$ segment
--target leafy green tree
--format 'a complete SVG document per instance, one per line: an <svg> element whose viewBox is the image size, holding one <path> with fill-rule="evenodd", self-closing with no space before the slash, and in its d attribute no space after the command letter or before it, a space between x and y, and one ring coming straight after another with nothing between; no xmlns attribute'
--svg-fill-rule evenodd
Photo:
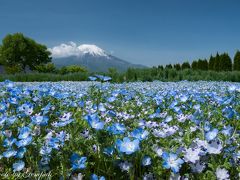
<svg viewBox="0 0 240 180"><path fill-rule="evenodd" d="M27 37L26 37L21 33L17 33L13 34L9 34L2 40L2 44L0 50L0 60L2 64L6 67L16 66L21 67L21 70L25 72L27 65L31 70L35 70L37 65L43 64L46 63L51 62L51 56L50 58L51 53L48 51L46 46L41 44L39 44L33 40Z"/></svg>
<svg viewBox="0 0 240 180"><path fill-rule="evenodd" d="M220 55L220 59L219 68L220 71L232 71L232 61L230 57L227 53L224 53Z"/></svg>
<svg viewBox="0 0 240 180"><path fill-rule="evenodd" d="M205 60L199 59L197 63L197 66L199 70L204 70L204 71L208 70L208 62L205 58Z"/></svg>
<svg viewBox="0 0 240 180"><path fill-rule="evenodd" d="M9 74L13 74L20 73L22 71L21 66L17 65L11 65L13 66L9 66L4 68L6 73Z"/></svg>
<svg viewBox="0 0 240 180"><path fill-rule="evenodd" d="M46 63L48 64L43 64L36 66L36 70L39 72L44 73L55 73L57 70L54 64L52 63Z"/></svg>
<svg viewBox="0 0 240 180"><path fill-rule="evenodd" d="M209 64L208 63L207 59L204 59L203 62L203 70L207 71L208 69Z"/></svg>
<svg viewBox="0 0 240 180"><path fill-rule="evenodd" d="M128 81L132 81L136 78L136 74L134 68L128 68L126 72L126 80Z"/></svg>
<svg viewBox="0 0 240 180"><path fill-rule="evenodd" d="M116 82L118 78L119 75L116 68L109 68L108 70L108 74L112 79L112 80Z"/></svg>
<svg viewBox="0 0 240 180"><path fill-rule="evenodd" d="M173 69L172 64L168 64L168 66L167 64L165 68L168 69L172 69L172 67Z"/></svg>
<svg viewBox="0 0 240 180"><path fill-rule="evenodd" d="M214 64L214 70L216 71L220 71L220 57L218 53L217 53L215 57Z"/></svg>
<svg viewBox="0 0 240 180"><path fill-rule="evenodd" d="M234 57L234 70L236 71L240 71L240 51L237 51Z"/></svg>
<svg viewBox="0 0 240 180"><path fill-rule="evenodd" d="M182 70L186 69L190 69L191 67L189 63L190 62L184 62L181 67Z"/></svg>
<svg viewBox="0 0 240 180"><path fill-rule="evenodd" d="M69 73L76 73L83 72L87 72L87 70L83 67L76 65L69 65L71 66L66 66L66 72Z"/></svg>
<svg viewBox="0 0 240 180"><path fill-rule="evenodd" d="M58 71L58 73L63 74L61 75L67 74L67 70L66 66L61 67Z"/></svg>
<svg viewBox="0 0 240 180"><path fill-rule="evenodd" d="M181 70L181 66L178 62L177 64L174 64L174 68L178 71Z"/></svg>
<svg viewBox="0 0 240 180"><path fill-rule="evenodd" d="M214 58L211 54L209 61L208 68L210 70L214 70L215 56Z"/></svg>
<svg viewBox="0 0 240 180"><path fill-rule="evenodd" d="M198 62L197 61L193 61L191 65L191 67L193 70L197 70L198 68Z"/></svg>
<svg viewBox="0 0 240 180"><path fill-rule="evenodd" d="M159 70L163 70L165 68L161 65L159 65L158 68Z"/></svg>
<svg viewBox="0 0 240 180"><path fill-rule="evenodd" d="M158 73L158 71L157 67L153 66L151 69L151 77L156 77Z"/></svg>

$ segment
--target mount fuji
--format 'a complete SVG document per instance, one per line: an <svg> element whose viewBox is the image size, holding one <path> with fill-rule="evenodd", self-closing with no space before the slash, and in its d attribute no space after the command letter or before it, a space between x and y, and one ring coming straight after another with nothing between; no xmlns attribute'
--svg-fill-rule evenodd
<svg viewBox="0 0 240 180"><path fill-rule="evenodd" d="M126 71L129 67L136 68L146 68L146 66L135 64L130 63L114 56L97 46L92 44L86 44L78 45L73 42L69 42L71 43L63 44L59 45L52 48L49 48L49 50L52 54L52 60L54 64L58 67L61 67L71 65L78 65L83 66L92 72L104 72L108 71L109 68L116 68L119 72Z"/></svg>

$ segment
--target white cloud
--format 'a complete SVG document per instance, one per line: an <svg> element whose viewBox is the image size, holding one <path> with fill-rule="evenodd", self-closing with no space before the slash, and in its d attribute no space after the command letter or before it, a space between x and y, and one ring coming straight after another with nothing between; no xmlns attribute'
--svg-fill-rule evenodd
<svg viewBox="0 0 240 180"><path fill-rule="evenodd" d="M65 43L58 45L60 46L54 46L56 47L49 48L49 50L52 54L52 57L59 58L63 57L76 56L81 56L88 53L89 54L96 56L108 56L106 52L102 49L96 46L97 45L83 44L78 46L77 44L73 42L70 42L65 44Z"/></svg>

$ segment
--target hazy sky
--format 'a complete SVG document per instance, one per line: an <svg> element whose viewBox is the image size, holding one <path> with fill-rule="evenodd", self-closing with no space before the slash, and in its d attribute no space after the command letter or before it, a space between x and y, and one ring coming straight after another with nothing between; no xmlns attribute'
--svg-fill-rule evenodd
<svg viewBox="0 0 240 180"><path fill-rule="evenodd" d="M8 33L21 32L37 41L45 44L50 47L71 41L81 44L85 43L94 44L112 53L116 56L125 60L135 63L145 64L150 66L154 65L181 62L185 60L192 60L195 58L208 58L211 53L222 52L229 52L232 57L236 50L240 48L240 0L131 0L1 0L0 3L0 40Z"/></svg>

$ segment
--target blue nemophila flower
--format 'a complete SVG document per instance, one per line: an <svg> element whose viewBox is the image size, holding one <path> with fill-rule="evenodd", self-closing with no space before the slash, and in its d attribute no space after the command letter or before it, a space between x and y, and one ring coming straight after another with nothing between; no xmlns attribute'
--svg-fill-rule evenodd
<svg viewBox="0 0 240 180"><path fill-rule="evenodd" d="M60 141L63 146L64 144L64 142L69 139L69 134L68 134L64 131L60 131L60 132L56 134L56 138Z"/></svg>
<svg viewBox="0 0 240 180"><path fill-rule="evenodd" d="M85 104L86 103L82 100L78 102L78 105L82 108L83 108Z"/></svg>
<svg viewBox="0 0 240 180"><path fill-rule="evenodd" d="M228 87L228 91L232 93L233 92L238 88L234 85L232 85Z"/></svg>
<svg viewBox="0 0 240 180"><path fill-rule="evenodd" d="M10 137L11 138L6 138L3 142L3 147L10 147L16 142L16 138Z"/></svg>
<svg viewBox="0 0 240 180"><path fill-rule="evenodd" d="M75 153L73 154L72 155L70 159L73 171L74 170L78 169L82 169L86 168L86 162L87 158L86 157L82 157Z"/></svg>
<svg viewBox="0 0 240 180"><path fill-rule="evenodd" d="M6 103L4 102L0 102L0 113L2 113L6 111L7 109L8 108Z"/></svg>
<svg viewBox="0 0 240 180"><path fill-rule="evenodd" d="M49 118L46 116L41 116L40 114L36 114L36 115L31 117L32 123L33 124L35 125L46 126L48 123Z"/></svg>
<svg viewBox="0 0 240 180"><path fill-rule="evenodd" d="M108 97L107 100L109 102L113 102L117 99L116 98L115 96L110 96L112 97Z"/></svg>
<svg viewBox="0 0 240 180"><path fill-rule="evenodd" d="M88 115L87 118L87 120L89 124L93 129L100 130L104 128L104 124L105 124L102 120L101 122L97 114L91 114L93 115Z"/></svg>
<svg viewBox="0 0 240 180"><path fill-rule="evenodd" d="M52 126L57 127L63 127L73 122L74 120L75 119L70 119L72 115L72 113L68 112L69 113L65 113L61 116L59 118L60 121L56 122L54 122L53 121Z"/></svg>
<svg viewBox="0 0 240 180"><path fill-rule="evenodd" d="M226 117L228 119L234 118L233 117L235 113L235 112L232 107L225 107L222 111L224 117Z"/></svg>
<svg viewBox="0 0 240 180"><path fill-rule="evenodd" d="M17 105L18 103L18 98L16 97L10 97L9 99L8 97L8 102L11 104Z"/></svg>
<svg viewBox="0 0 240 180"><path fill-rule="evenodd" d="M163 166L163 167L167 169L171 169L174 173L178 173L181 166L184 162L181 158L178 158L177 154L170 153L164 152L162 155L163 161L164 159Z"/></svg>
<svg viewBox="0 0 240 180"><path fill-rule="evenodd" d="M116 112L112 110L109 110L108 113L108 115L112 117L116 117Z"/></svg>
<svg viewBox="0 0 240 180"><path fill-rule="evenodd" d="M92 81L96 81L97 79L97 78L93 76L89 76L88 79Z"/></svg>
<svg viewBox="0 0 240 180"><path fill-rule="evenodd" d="M107 127L107 131L108 131L113 134L115 135L120 134L124 134L124 133L126 129L124 125L125 124L115 123L111 126Z"/></svg>
<svg viewBox="0 0 240 180"><path fill-rule="evenodd" d="M188 100L188 96L184 95L180 96L180 101L182 102L186 102Z"/></svg>
<svg viewBox="0 0 240 180"><path fill-rule="evenodd" d="M23 139L27 138L30 134L31 133L31 129L29 127L25 126L21 128L20 128L18 137L19 139Z"/></svg>
<svg viewBox="0 0 240 180"><path fill-rule="evenodd" d="M106 108L105 108L103 103L100 103L98 106L98 110L101 112L105 112L106 110Z"/></svg>
<svg viewBox="0 0 240 180"><path fill-rule="evenodd" d="M0 116L0 126L3 126L7 120L7 116L3 114L1 115Z"/></svg>
<svg viewBox="0 0 240 180"><path fill-rule="evenodd" d="M123 140L117 139L116 144L117 147L119 151L124 153L128 154L128 155L133 153L140 149L139 145L139 141L138 139L134 139L132 142L128 137L124 137L126 138L123 138Z"/></svg>
<svg viewBox="0 0 240 180"><path fill-rule="evenodd" d="M19 148L15 157L21 159L23 158L25 153L27 150L25 147L20 147L22 148Z"/></svg>
<svg viewBox="0 0 240 180"><path fill-rule="evenodd" d="M185 150L184 160L187 162L195 163L197 163L195 162L200 160L200 155L201 149L199 148L192 149L194 148L190 148Z"/></svg>
<svg viewBox="0 0 240 180"><path fill-rule="evenodd" d="M92 174L90 178L90 180L105 180L105 177L103 176L99 177L95 174Z"/></svg>
<svg viewBox="0 0 240 180"><path fill-rule="evenodd" d="M189 164L191 168L192 172L196 173L200 173L206 168L206 164L204 162L198 161L194 164L192 163Z"/></svg>
<svg viewBox="0 0 240 180"><path fill-rule="evenodd" d="M13 82L9 80L5 80L4 83L5 87L9 88L13 88L14 86L14 82Z"/></svg>
<svg viewBox="0 0 240 180"><path fill-rule="evenodd" d="M121 162L119 165L120 169L123 171L125 171L129 172L130 168L133 166L132 163L128 162L129 161L123 161L125 162Z"/></svg>
<svg viewBox="0 0 240 180"><path fill-rule="evenodd" d="M42 146L40 149L40 154L43 155L50 155L52 150L52 147L48 146Z"/></svg>
<svg viewBox="0 0 240 180"><path fill-rule="evenodd" d="M108 76L98 75L95 76L102 81L107 82L105 81L110 81L112 78Z"/></svg>
<svg viewBox="0 0 240 180"><path fill-rule="evenodd" d="M224 135L228 136L231 136L232 132L233 132L234 128L230 126L226 126L228 127L223 127L225 128L221 131Z"/></svg>
<svg viewBox="0 0 240 180"><path fill-rule="evenodd" d="M18 109L19 111L25 113L22 115L29 116L33 113L33 105L30 103L25 103L21 105L21 107L20 105Z"/></svg>
<svg viewBox="0 0 240 180"><path fill-rule="evenodd" d="M7 151L3 152L2 156L3 154L3 157L8 158L15 156L17 153L18 152L12 149L8 149Z"/></svg>
<svg viewBox="0 0 240 180"><path fill-rule="evenodd" d="M171 116L167 116L164 122L168 123L169 122L173 120L173 117Z"/></svg>
<svg viewBox="0 0 240 180"><path fill-rule="evenodd" d="M207 148L206 148L208 153L211 154L220 154L223 148L223 147L222 143L218 140L214 139L216 140L211 141L207 144Z"/></svg>
<svg viewBox="0 0 240 180"><path fill-rule="evenodd" d="M23 169L25 166L25 165L24 161L20 160L21 161L17 161L17 162L13 164L13 171L16 172L23 170Z"/></svg>
<svg viewBox="0 0 240 180"><path fill-rule="evenodd" d="M52 126L57 127L63 127L73 122L75 120L72 119L65 121L54 122L53 121Z"/></svg>
<svg viewBox="0 0 240 180"><path fill-rule="evenodd" d="M140 140L141 141L145 139L146 139L149 134L149 132L148 131L141 128L136 128L138 129L134 129L130 134L130 136Z"/></svg>
<svg viewBox="0 0 240 180"><path fill-rule="evenodd" d="M151 163L151 157L147 156L144 156L142 160L142 164L143 166L147 166L151 165L152 161Z"/></svg>
<svg viewBox="0 0 240 180"><path fill-rule="evenodd" d="M22 139L18 141L15 143L18 147L19 148L20 147L24 147L28 145L32 142L32 136L30 135L24 139Z"/></svg>
<svg viewBox="0 0 240 180"><path fill-rule="evenodd" d="M218 129L214 128L214 129L210 131L205 134L205 137L207 141L210 141L216 138L218 134Z"/></svg>
<svg viewBox="0 0 240 180"><path fill-rule="evenodd" d="M58 150L60 146L60 142L58 138L51 137L51 138L47 140L47 142L48 146L49 146L54 149L57 149Z"/></svg>
<svg viewBox="0 0 240 180"><path fill-rule="evenodd" d="M6 120L6 122L9 126L10 125L14 124L17 119L18 118L14 116L10 116L12 117L8 117Z"/></svg>
<svg viewBox="0 0 240 180"><path fill-rule="evenodd" d="M210 123L208 122L210 121L205 121L204 124L204 130L206 131L210 131L211 127L212 127Z"/></svg>
<svg viewBox="0 0 240 180"><path fill-rule="evenodd" d="M65 113L59 117L59 120L62 121L66 121L70 120L70 119L72 115L72 113L70 112L66 113Z"/></svg>
<svg viewBox="0 0 240 180"><path fill-rule="evenodd" d="M215 173L218 180L228 180L229 179L229 175L228 171L224 168L221 168L219 167L217 168Z"/></svg>

